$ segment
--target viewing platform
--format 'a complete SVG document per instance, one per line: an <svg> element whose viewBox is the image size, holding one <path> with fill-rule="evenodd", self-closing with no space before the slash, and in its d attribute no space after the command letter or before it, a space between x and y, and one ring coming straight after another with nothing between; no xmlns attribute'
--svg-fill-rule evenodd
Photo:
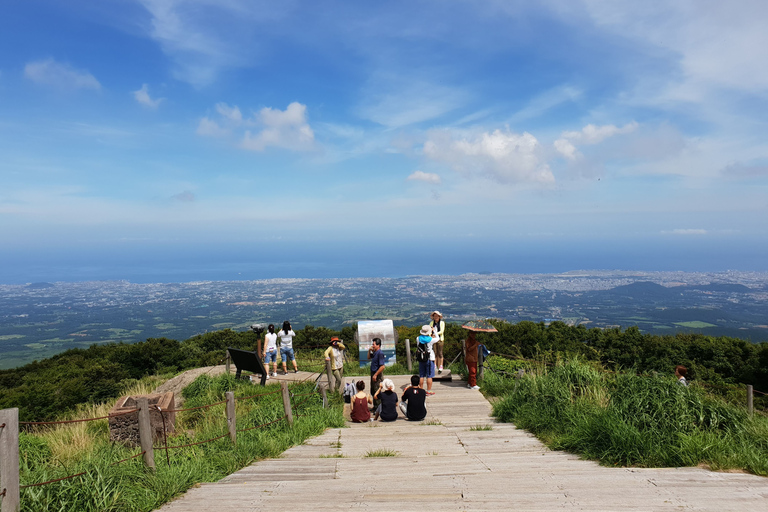
<svg viewBox="0 0 768 512"><path fill-rule="evenodd" d="M321 435L286 451L280 458L262 460L215 483L204 483L158 510L165 512L296 510L329 511L356 509L439 511L491 510L544 511L558 510L621 511L728 511L763 510L768 502L768 479L750 474L713 472L702 468L607 468L568 453L550 450L530 434L510 424L497 423L489 415L492 407L479 391L467 389L465 382L455 379L450 382L436 382L427 401L428 417L422 422L395 421L360 424L347 423L349 428L330 429ZM385 375L395 381L399 394L410 377Z"/></svg>

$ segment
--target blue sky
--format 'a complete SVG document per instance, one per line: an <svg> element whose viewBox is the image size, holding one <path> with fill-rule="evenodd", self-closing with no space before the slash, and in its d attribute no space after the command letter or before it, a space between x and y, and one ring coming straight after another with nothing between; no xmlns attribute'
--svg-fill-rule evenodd
<svg viewBox="0 0 768 512"><path fill-rule="evenodd" d="M229 260L278 265L302 253L302 264L312 266L339 259L361 267L374 249L381 261L409 261L409 253L424 263L402 271L537 271L536 261L559 261L538 271L578 268L625 268L702 270L765 269L768 244L768 34L766 1L481 1L342 2L210 0L9 1L0 17L0 266L0 281L25 280L25 264L81 266L79 278L100 261L182 260L194 251L204 261Z"/></svg>

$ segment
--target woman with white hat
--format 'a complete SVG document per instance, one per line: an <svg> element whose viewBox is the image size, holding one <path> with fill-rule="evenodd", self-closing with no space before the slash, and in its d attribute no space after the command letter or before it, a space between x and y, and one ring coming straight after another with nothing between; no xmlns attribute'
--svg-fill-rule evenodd
<svg viewBox="0 0 768 512"><path fill-rule="evenodd" d="M445 338L444 336L445 330L445 322L442 318L442 314L438 311L434 311L430 314L432 319L429 324L433 329L433 337L437 338L437 341L433 348L435 353L435 360L438 373L442 373L444 360L443 355L443 350Z"/></svg>

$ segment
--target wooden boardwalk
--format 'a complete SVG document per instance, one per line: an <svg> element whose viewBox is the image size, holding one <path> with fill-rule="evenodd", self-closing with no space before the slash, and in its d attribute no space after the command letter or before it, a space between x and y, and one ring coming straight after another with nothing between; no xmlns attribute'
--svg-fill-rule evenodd
<svg viewBox="0 0 768 512"><path fill-rule="evenodd" d="M508 424L496 423L489 417L490 405L479 391L468 390L461 381L434 384L435 395L428 398L429 416L425 422L414 423L400 419L393 423L349 424L349 428L333 429L285 452L281 458L260 461L215 483L202 484L159 510L167 512L294 510L337 510L434 511L495 510L536 511L565 510L611 511L625 510L662 511L768 511L768 479L742 473L721 473L695 468L663 469L607 468L566 453L549 450L533 436ZM378 450L398 452L395 457L366 457L367 453ZM406 384L408 377L391 377L398 386ZM493 430L475 430L491 424Z"/></svg>

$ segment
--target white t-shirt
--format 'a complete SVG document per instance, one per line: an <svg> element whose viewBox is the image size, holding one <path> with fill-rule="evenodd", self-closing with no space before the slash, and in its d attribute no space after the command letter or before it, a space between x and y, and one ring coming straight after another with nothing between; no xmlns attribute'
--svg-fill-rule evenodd
<svg viewBox="0 0 768 512"><path fill-rule="evenodd" d="M295 334L293 330L290 330L287 334L281 329L278 334L279 334L281 341L281 349L292 349L292 341Z"/></svg>
<svg viewBox="0 0 768 512"><path fill-rule="evenodd" d="M268 332L265 336L265 351L268 352L276 351L277 346L276 343L277 337L277 333L270 333Z"/></svg>

